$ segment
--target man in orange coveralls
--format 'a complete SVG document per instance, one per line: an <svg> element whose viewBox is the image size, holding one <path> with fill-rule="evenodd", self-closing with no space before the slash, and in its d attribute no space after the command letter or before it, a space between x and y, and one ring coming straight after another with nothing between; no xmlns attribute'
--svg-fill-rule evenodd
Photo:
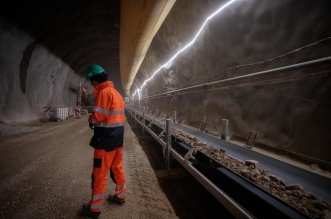
<svg viewBox="0 0 331 219"><path fill-rule="evenodd" d="M115 202L120 205L124 205L125 203L126 192L125 177L122 164L122 155L124 132L124 123L125 119L124 110L124 102L122 97L114 87L112 82L108 80L108 75L102 67L96 64L91 64L86 71L86 78L91 81L91 85L95 88L92 93L95 94L94 109L88 120L89 122L90 128L94 129L94 134L90 142L90 146L94 147L94 157L92 177L92 199L87 203L83 204L83 212L91 218L99 218L101 214L101 206L104 200L106 189L108 175L108 171L116 185L116 186L114 195L110 194L107 200Z"/></svg>

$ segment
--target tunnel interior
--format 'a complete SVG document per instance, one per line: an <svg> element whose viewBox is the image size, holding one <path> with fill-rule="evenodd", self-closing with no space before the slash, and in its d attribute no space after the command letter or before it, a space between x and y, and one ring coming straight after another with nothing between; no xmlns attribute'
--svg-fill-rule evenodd
<svg viewBox="0 0 331 219"><path fill-rule="evenodd" d="M307 65L256 76L250 76L256 73L300 64L330 57L331 49L331 38L330 34L331 18L329 11L331 4L329 0L311 1L288 0L276 1L216 1L183 0L175 2L160 28L155 35L133 82L130 92L130 104L171 116L175 110L178 118L182 117L186 124L197 127L204 118L208 118L207 133L220 135L222 119L228 119L231 139L245 139L250 130L257 132L257 144L265 145L271 148L278 148L306 158L306 162L317 163L323 168L331 164L331 141L331 98L330 61L322 61L312 65ZM0 65L2 79L0 83L0 122L7 125L45 119L49 117L44 107L67 107L71 110L77 106L77 94L80 82L90 95L93 88L85 78L85 70L91 63L98 63L106 70L115 87L123 96L127 97L122 88L120 62L120 39L121 1L56 1L48 2L38 0L23 2L22 1L1 2L0 25L1 36ZM227 4L227 6L208 20L205 19ZM132 94L139 88L142 99ZM143 6L151 1L137 1ZM248 76L237 80L227 80L243 76ZM171 58L180 51L175 60ZM175 91L181 89L186 89L180 93ZM201 32L194 38L202 26ZM155 76L144 84L156 72ZM194 39L193 43L186 47Z"/></svg>

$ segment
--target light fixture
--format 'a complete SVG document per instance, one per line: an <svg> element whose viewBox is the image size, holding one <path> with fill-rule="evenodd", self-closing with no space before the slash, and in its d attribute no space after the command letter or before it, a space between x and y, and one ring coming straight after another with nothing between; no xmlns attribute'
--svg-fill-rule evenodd
<svg viewBox="0 0 331 219"><path fill-rule="evenodd" d="M231 0L220 8L215 12L208 17L203 24L191 42L190 42L183 48L179 51L168 61L164 64L152 74L152 75L149 79L145 80L140 89L138 89L134 92L132 96L136 95L137 92L140 100L141 97L140 92L145 85L146 87L146 83L154 77L161 69L165 67L173 60L183 51L187 49L190 45L192 45L201 32L204 27L209 20L225 8L237 0Z"/></svg>

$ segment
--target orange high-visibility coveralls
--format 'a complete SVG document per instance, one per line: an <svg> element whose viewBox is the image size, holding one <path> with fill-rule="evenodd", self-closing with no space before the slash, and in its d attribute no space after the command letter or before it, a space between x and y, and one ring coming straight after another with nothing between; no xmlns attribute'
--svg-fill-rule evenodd
<svg viewBox="0 0 331 219"><path fill-rule="evenodd" d="M115 185L116 183L115 193L118 198L124 199L126 190L125 179L122 162L122 154L124 131L124 123L125 119L124 108L124 102L122 96L115 90L112 82L110 81L99 83L92 92L95 96L94 109L91 116L88 118L90 123L95 124L94 135L90 141L90 145L95 148L94 157L92 179L92 198L89 203L90 205L90 211L95 212L101 212L101 206L104 200L108 176L108 172L113 173Z"/></svg>

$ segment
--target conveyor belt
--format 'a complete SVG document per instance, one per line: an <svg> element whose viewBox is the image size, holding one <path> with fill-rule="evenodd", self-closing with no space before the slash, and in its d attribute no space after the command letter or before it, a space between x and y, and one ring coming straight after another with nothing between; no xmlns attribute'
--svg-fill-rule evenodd
<svg viewBox="0 0 331 219"><path fill-rule="evenodd" d="M200 162L197 164L190 164L183 160L183 155L191 148L183 142L178 142L173 139L172 142L174 148L172 155L187 169L192 170L191 172L195 178L200 178L201 183L207 188L219 197L225 194L225 196L217 199L221 200L229 195L237 201L239 205L231 205L230 208L237 206L239 210L240 204L256 217L263 218L268 215L268 218L296 218L309 218L309 217L281 200L262 190L255 185L219 164L217 168L209 168L199 164L202 161L212 159L199 152L196 156ZM287 182L301 184L305 190L317 195L330 202L330 191L331 179L297 167L237 145L225 141L195 130L176 124L171 123L172 127L183 132L188 135L193 135L199 140L208 144L216 148L225 150L228 155L241 161L248 160L258 160L260 169L268 169L268 172ZM147 122L144 128L165 147L165 142L158 136L162 130L159 127L152 125L154 127L146 128L151 123ZM244 211L240 210L239 217L251 218ZM149 120L152 118L165 125L165 121L158 118L149 116ZM273 215L263 213L255 204L265 209ZM142 125L143 117L137 116L140 125ZM227 199L226 204L232 202L231 199ZM217 186L222 190L218 191Z"/></svg>
<svg viewBox="0 0 331 219"><path fill-rule="evenodd" d="M207 143L215 148L220 148L226 151L228 155L241 161L248 160L254 160L258 161L258 164L261 169L267 169L269 173L274 175L280 178L289 183L297 183L302 185L305 190L310 192L321 197L325 200L331 203L331 179L326 177L301 168L292 165L262 154L226 141L219 139L196 130L190 129L184 126L176 124L172 124L173 127L184 132L184 133L195 136L199 140Z"/></svg>
<svg viewBox="0 0 331 219"><path fill-rule="evenodd" d="M289 206L284 202L267 193L254 185L243 178L238 176L237 174L222 166L215 168L209 168L198 164L194 164L193 166L212 182L212 183L222 189L222 191L238 202L238 204L242 206L257 218L279 218L310 218L303 215L296 211L293 207ZM177 151L183 151L183 149L188 150L188 146L181 142L177 143L173 141L173 145ZM198 152L196 155L196 157L199 161L208 159L202 154ZM177 147L181 145L181 148Z"/></svg>

